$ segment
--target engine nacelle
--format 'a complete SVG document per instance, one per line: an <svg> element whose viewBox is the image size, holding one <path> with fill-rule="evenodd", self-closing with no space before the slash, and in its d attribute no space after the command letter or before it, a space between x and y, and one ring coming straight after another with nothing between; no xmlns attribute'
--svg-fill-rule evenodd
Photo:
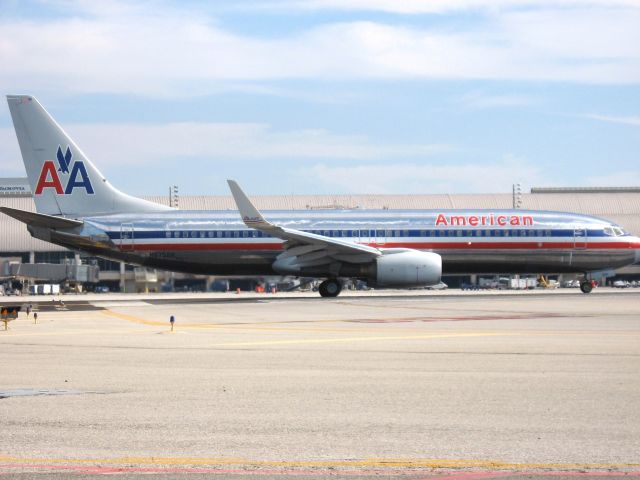
<svg viewBox="0 0 640 480"><path fill-rule="evenodd" d="M437 284L441 281L442 265L442 260L440 255L430 252L423 252L415 250L405 250L398 252L388 253L377 258L376 261L376 268L375 285L379 287L395 287L428 286Z"/></svg>

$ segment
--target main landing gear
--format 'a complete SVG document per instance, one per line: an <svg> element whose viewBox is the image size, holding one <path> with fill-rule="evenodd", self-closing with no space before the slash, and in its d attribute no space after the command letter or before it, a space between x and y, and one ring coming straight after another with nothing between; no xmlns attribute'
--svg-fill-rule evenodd
<svg viewBox="0 0 640 480"><path fill-rule="evenodd" d="M583 278L580 281L580 289L583 293L587 294L591 292L594 286L594 281L593 283L590 277L590 276L586 271Z"/></svg>
<svg viewBox="0 0 640 480"><path fill-rule="evenodd" d="M587 294L591 292L593 288L592 282L586 279L585 279L580 282L580 289L583 293Z"/></svg>
<svg viewBox="0 0 640 480"><path fill-rule="evenodd" d="M324 281L319 285L319 292L322 297L337 297L341 291L342 287L341 283L336 279L328 279Z"/></svg>

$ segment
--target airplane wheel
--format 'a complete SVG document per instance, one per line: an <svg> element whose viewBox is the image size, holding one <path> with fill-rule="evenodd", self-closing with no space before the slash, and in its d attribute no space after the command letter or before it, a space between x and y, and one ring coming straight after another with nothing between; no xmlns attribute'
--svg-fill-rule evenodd
<svg viewBox="0 0 640 480"><path fill-rule="evenodd" d="M319 286L319 292L322 297L337 297L341 291L342 287L339 281L334 279L329 279L322 282Z"/></svg>
<svg viewBox="0 0 640 480"><path fill-rule="evenodd" d="M591 283L592 282L586 281L580 283L580 289L583 293L587 294L591 292L593 287Z"/></svg>

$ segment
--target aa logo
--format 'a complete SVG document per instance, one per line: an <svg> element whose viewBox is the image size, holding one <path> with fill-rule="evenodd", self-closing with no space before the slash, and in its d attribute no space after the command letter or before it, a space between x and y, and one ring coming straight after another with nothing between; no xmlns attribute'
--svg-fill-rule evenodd
<svg viewBox="0 0 640 480"><path fill-rule="evenodd" d="M72 162L73 155L68 145L64 154L60 145L58 147L56 155L58 166L57 170L55 163L51 160L46 160L43 165L35 190L36 195L42 194L43 190L47 188L53 188L57 194L62 195L72 194L75 188L84 188L87 194L95 194L83 160ZM63 190L63 181L65 181L65 186Z"/></svg>

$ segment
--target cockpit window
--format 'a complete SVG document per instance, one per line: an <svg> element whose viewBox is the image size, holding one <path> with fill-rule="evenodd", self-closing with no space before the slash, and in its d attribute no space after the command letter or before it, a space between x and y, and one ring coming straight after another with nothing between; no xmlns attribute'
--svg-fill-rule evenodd
<svg viewBox="0 0 640 480"><path fill-rule="evenodd" d="M619 227L615 226L611 226L609 227L604 227L604 231L605 235L614 236L621 236L625 235L625 233L623 229Z"/></svg>

